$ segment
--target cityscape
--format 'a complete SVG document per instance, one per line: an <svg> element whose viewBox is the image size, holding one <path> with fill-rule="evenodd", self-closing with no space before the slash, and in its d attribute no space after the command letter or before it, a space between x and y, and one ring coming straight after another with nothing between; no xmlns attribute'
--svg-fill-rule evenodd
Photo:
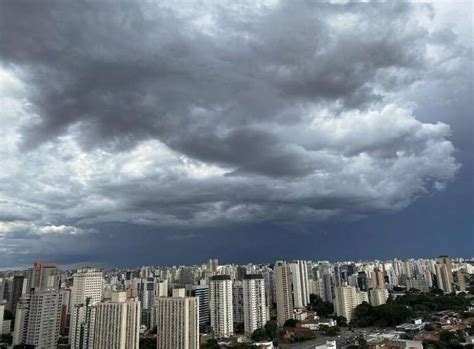
<svg viewBox="0 0 474 349"><path fill-rule="evenodd" d="M0 349L474 349L474 0L0 0Z"/></svg>
<svg viewBox="0 0 474 349"><path fill-rule="evenodd" d="M474 259L441 256L435 259L403 259L345 262L312 261L302 260L280 261L270 264L220 264L216 258L200 265L160 267L145 266L136 268L102 270L98 268L84 267L74 270L61 270L55 264L38 262L26 270L13 270L0 272L0 310L1 348L50 348L129 349L150 348L173 349L224 348L315 348L319 349L356 348L472 348L474 344Z"/></svg>

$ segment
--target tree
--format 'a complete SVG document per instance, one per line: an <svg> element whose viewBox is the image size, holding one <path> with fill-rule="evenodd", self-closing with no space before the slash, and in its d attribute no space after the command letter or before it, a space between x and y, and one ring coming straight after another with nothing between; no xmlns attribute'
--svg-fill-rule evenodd
<svg viewBox="0 0 474 349"><path fill-rule="evenodd" d="M444 291L438 288L434 288L430 290L430 293L436 295L443 295L444 293Z"/></svg>
<svg viewBox="0 0 474 349"><path fill-rule="evenodd" d="M257 342L262 341L264 341L270 339L270 337L268 336L266 331L265 328L259 328L261 329L257 329L252 333L251 338L252 340Z"/></svg>
<svg viewBox="0 0 474 349"><path fill-rule="evenodd" d="M424 330L429 331L434 331L435 329L435 327L431 324L427 323L429 324L425 324L424 329Z"/></svg>
<svg viewBox="0 0 474 349"><path fill-rule="evenodd" d="M340 331L339 327L335 326L331 327L329 327L325 330L325 334L332 337L337 335Z"/></svg>
<svg viewBox="0 0 474 349"><path fill-rule="evenodd" d="M375 325L383 327L394 326L407 321L412 316L412 312L407 306L395 303L389 304L385 304L375 307L372 306L365 302L364 302L355 308L353 314L352 324L359 327L366 327Z"/></svg>
<svg viewBox="0 0 474 349"><path fill-rule="evenodd" d="M267 334L269 338L270 338L273 340L277 338L278 336L278 325L276 321L274 320L269 320L271 321L267 321L264 327Z"/></svg>
<svg viewBox="0 0 474 349"><path fill-rule="evenodd" d="M293 319L289 319L284 323L283 327L287 327L294 328L298 322L297 320Z"/></svg>
<svg viewBox="0 0 474 349"><path fill-rule="evenodd" d="M346 327L347 325L347 319L345 317L341 316L337 316L335 320L336 320L338 326L342 327Z"/></svg>
<svg viewBox="0 0 474 349"><path fill-rule="evenodd" d="M220 345L219 347L217 340L213 339L208 339L206 343L201 346L202 349L220 349Z"/></svg>
<svg viewBox="0 0 474 349"><path fill-rule="evenodd" d="M331 302L323 301L319 296L312 294L310 296L310 303L309 307L316 312L319 316L324 318L329 316L330 315L334 312L334 307L332 303Z"/></svg>

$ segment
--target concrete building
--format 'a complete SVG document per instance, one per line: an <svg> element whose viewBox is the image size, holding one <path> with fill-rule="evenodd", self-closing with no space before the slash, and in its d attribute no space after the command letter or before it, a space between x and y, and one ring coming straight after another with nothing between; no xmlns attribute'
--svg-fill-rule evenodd
<svg viewBox="0 0 474 349"><path fill-rule="evenodd" d="M232 299L233 309L233 322L237 324L242 324L244 321L244 311L243 294L243 290L242 281L236 280L233 282L232 291L232 295L233 301Z"/></svg>
<svg viewBox="0 0 474 349"><path fill-rule="evenodd" d="M384 272L376 268L375 270L371 272L371 288L376 289L376 288L380 288L381 289L386 287L385 285Z"/></svg>
<svg viewBox="0 0 474 349"><path fill-rule="evenodd" d="M266 303L265 282L263 276L260 274L248 274L243 276L243 305L244 327L245 333L250 334L255 330L263 327L269 318Z"/></svg>
<svg viewBox="0 0 474 349"><path fill-rule="evenodd" d="M22 275L16 275L12 277L11 286L9 292L9 309L14 313L16 313L16 307L18 302L22 296L26 293L28 280Z"/></svg>
<svg viewBox="0 0 474 349"><path fill-rule="evenodd" d="M209 300L209 286L205 285L193 285L188 288L188 296L195 297L199 300L199 325L200 329L205 329L210 323Z"/></svg>
<svg viewBox="0 0 474 349"><path fill-rule="evenodd" d="M38 289L42 290L47 289L59 289L60 283L60 272L56 265L51 263L45 263L35 262L32 268L28 270L27 292L29 292L33 289Z"/></svg>
<svg viewBox="0 0 474 349"><path fill-rule="evenodd" d="M279 326L283 326L283 325L288 319L292 319L294 315L293 299L292 286L292 278L291 271L289 265L285 262L277 262L275 266L275 288L276 292L277 314L277 321Z"/></svg>
<svg viewBox="0 0 474 349"><path fill-rule="evenodd" d="M352 313L355 308L361 303L361 298L357 291L356 287L352 286L343 285L335 288L335 298L336 312L338 316L342 316L346 318L348 323L352 318Z"/></svg>
<svg viewBox="0 0 474 349"><path fill-rule="evenodd" d="M17 308L15 320L15 327L13 337L13 345L23 344L31 345L38 349L48 349L56 347L59 337L62 296L59 290L36 290L30 294L26 294L21 298Z"/></svg>
<svg viewBox="0 0 474 349"><path fill-rule="evenodd" d="M373 289L369 290L369 296L370 304L373 306L378 306L386 303L387 300L389 296L388 290L384 288L375 288L377 289Z"/></svg>
<svg viewBox="0 0 474 349"><path fill-rule="evenodd" d="M93 348L95 319L95 305L102 301L103 291L103 274L99 269L89 268L78 269L73 276L73 285L71 293L71 301L70 305L71 311L69 341L70 339L71 349L76 349Z"/></svg>
<svg viewBox="0 0 474 349"><path fill-rule="evenodd" d="M171 297L160 297L156 299L157 346L157 348L164 349L199 349L199 303L198 298L194 297L185 297L185 289L174 289Z"/></svg>
<svg viewBox="0 0 474 349"><path fill-rule="evenodd" d="M218 275L211 277L210 282L209 300L211 325L215 337L218 338L228 337L234 335L233 320L233 307L232 282L229 275Z"/></svg>
<svg viewBox="0 0 474 349"><path fill-rule="evenodd" d="M94 349L139 349L140 310L140 302L135 299L127 299L127 292L114 292L110 301L100 303L96 305L95 312L95 320Z"/></svg>
<svg viewBox="0 0 474 349"><path fill-rule="evenodd" d="M298 260L289 264L293 289L293 308L303 308L308 305L310 301L309 296L308 270L306 261Z"/></svg>

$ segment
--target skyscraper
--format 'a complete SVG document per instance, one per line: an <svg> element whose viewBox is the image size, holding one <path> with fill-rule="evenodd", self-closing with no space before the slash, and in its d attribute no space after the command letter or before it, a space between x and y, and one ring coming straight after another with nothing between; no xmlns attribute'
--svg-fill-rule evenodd
<svg viewBox="0 0 474 349"><path fill-rule="evenodd" d="M384 288L377 288L369 290L369 296L370 304L373 306L378 306L386 303L387 300L389 296L388 290Z"/></svg>
<svg viewBox="0 0 474 349"><path fill-rule="evenodd" d="M9 296L9 306L10 310L14 313L16 312L16 307L18 302L22 296L22 295L26 293L27 285L27 279L22 275L14 275L11 284L11 288Z"/></svg>
<svg viewBox="0 0 474 349"><path fill-rule="evenodd" d="M59 336L60 322L62 299L62 295L58 290L53 289L49 290L36 290L29 294L23 296L18 304L15 321L15 326L13 338L14 344L23 344L32 345L38 349L46 349L55 348L57 344Z"/></svg>
<svg viewBox="0 0 474 349"><path fill-rule="evenodd" d="M103 290L103 274L99 269L87 268L77 270L73 277L73 285L71 295L70 341L72 349L80 349L93 348L93 339L95 320L95 310L94 306L102 300Z"/></svg>
<svg viewBox="0 0 474 349"><path fill-rule="evenodd" d="M190 287L188 292L189 296L196 297L199 302L199 324L200 328L204 329L208 326L210 322L209 301L209 285L194 285Z"/></svg>
<svg viewBox="0 0 474 349"><path fill-rule="evenodd" d="M263 327L268 320L268 313L266 304L265 283L263 276L260 274L248 274L243 276L243 305L244 327L245 333L250 334L255 330Z"/></svg>
<svg viewBox="0 0 474 349"><path fill-rule="evenodd" d="M289 264L291 272L293 289L293 304L294 308L302 308L309 304L310 300L309 295L308 270L306 261L298 260Z"/></svg>
<svg viewBox="0 0 474 349"><path fill-rule="evenodd" d="M356 288L357 287L344 285L335 288L335 298L336 312L338 316L342 316L346 318L349 323L353 315L352 314L353 310L357 307L357 305L361 304L362 299L359 295Z"/></svg>
<svg viewBox="0 0 474 349"><path fill-rule="evenodd" d="M232 300L233 306L233 321L234 323L238 323L240 324L244 322L244 317L243 290L242 281L236 279L233 283L232 292L233 302Z"/></svg>
<svg viewBox="0 0 474 349"><path fill-rule="evenodd" d="M435 270L438 284L438 288L442 289L444 292L449 293L453 291L453 287L454 281L452 267L451 259L447 256L441 256L437 258L437 263L435 266Z"/></svg>
<svg viewBox="0 0 474 349"><path fill-rule="evenodd" d="M59 270L55 264L49 263L45 263L35 262L32 268L28 270L28 287L27 292L30 292L31 289L58 289L60 282L60 275Z"/></svg>
<svg viewBox="0 0 474 349"><path fill-rule="evenodd" d="M277 262L275 266L275 286L276 292L277 314L277 323L281 326L289 319L293 318L294 314L293 302L292 287L292 278L291 271L289 265L285 262Z"/></svg>
<svg viewBox="0 0 474 349"><path fill-rule="evenodd" d="M135 299L127 299L127 292L114 292L110 301L100 303L96 305L95 314L95 320L94 349L139 349L140 307L139 301Z"/></svg>
<svg viewBox="0 0 474 349"><path fill-rule="evenodd" d="M209 298L210 314L211 326L214 332L216 338L228 337L234 334L233 323L233 307L232 284L231 279L229 275L218 275L211 277Z"/></svg>
<svg viewBox="0 0 474 349"><path fill-rule="evenodd" d="M185 297L185 289L174 289L172 297L160 297L156 299L157 346L157 348L164 349L199 349L199 306L197 297Z"/></svg>

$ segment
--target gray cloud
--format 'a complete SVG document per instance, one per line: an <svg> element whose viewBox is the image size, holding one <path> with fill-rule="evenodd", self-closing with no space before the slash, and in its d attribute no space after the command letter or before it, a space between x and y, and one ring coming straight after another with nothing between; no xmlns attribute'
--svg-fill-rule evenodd
<svg viewBox="0 0 474 349"><path fill-rule="evenodd" d="M165 228L183 228L259 222L306 223L341 217L352 219L380 212L393 212L409 206L417 197L445 188L461 166L455 161L450 127L434 118L428 122L417 121L410 92L437 83L446 76L458 82L470 51L457 41L455 32L431 27L435 12L430 5L391 2L332 4L319 2L227 3L180 6L171 3L90 1L33 3L20 1L0 2L0 59L2 66L0 101L5 107L4 149L0 153L5 160L4 175L0 175L0 222L4 228L4 240L16 233L12 221L36 231L48 231L48 227L96 228L109 223L128 223Z"/></svg>

